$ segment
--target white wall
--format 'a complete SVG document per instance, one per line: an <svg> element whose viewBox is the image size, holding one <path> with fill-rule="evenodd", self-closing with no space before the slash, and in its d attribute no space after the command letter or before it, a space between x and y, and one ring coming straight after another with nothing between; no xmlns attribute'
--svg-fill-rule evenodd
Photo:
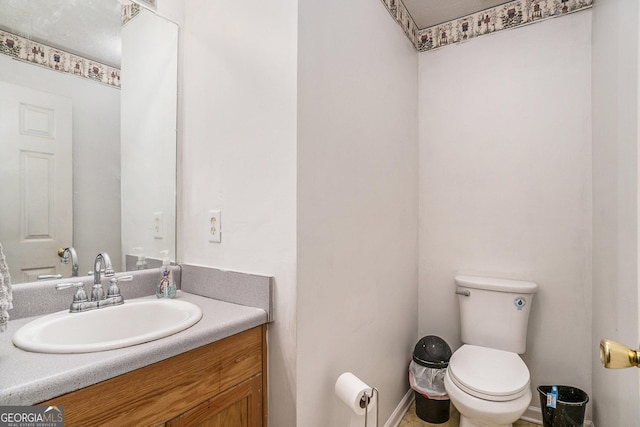
<svg viewBox="0 0 640 427"><path fill-rule="evenodd" d="M417 331L417 55L382 5L362 0L354 4L341 2L305 4L298 23L298 2L291 0L268 3L187 0L185 17L184 134L182 169L182 221L179 246L183 262L275 275L276 320L269 328L269 396L270 426L337 425L348 423L349 412L333 395L333 385L340 371L352 370L383 390L382 416L387 417L407 390L406 367ZM222 210L222 244L208 243L208 209ZM389 219L376 236L371 233L379 216ZM374 27L371 44L362 44L361 33ZM319 225L332 229L326 238L317 235ZM337 257L349 262L334 265ZM302 115L297 136L297 114ZM296 63L301 53L299 73ZM331 155L316 157L317 152Z"/></svg>
<svg viewBox="0 0 640 427"><path fill-rule="evenodd" d="M368 384L379 388L381 427L408 389L407 368L417 337L417 88L417 56L414 49L380 2L365 0L316 0L299 3L298 98L298 300L297 425L306 427L347 426L353 413L334 394L334 383L342 372L351 371Z"/></svg>
<svg viewBox="0 0 640 427"><path fill-rule="evenodd" d="M78 254L81 274L93 269L94 258L100 251L106 251L111 255L116 269L120 271L120 94L120 90L106 85L14 60L4 55L0 55L0 80L68 97L72 100L73 128L73 159L74 223L73 227L74 239L73 244Z"/></svg>
<svg viewBox="0 0 640 427"><path fill-rule="evenodd" d="M138 253L134 248L141 247L147 257L163 258L161 251L167 250L170 258L175 260L176 202L176 169L177 71L178 27L173 23L143 8L140 13L122 28L122 149L121 173L122 177L122 241L123 255ZM161 239L155 231L156 212L160 214Z"/></svg>
<svg viewBox="0 0 640 427"><path fill-rule="evenodd" d="M591 342L591 79L591 12L587 11L484 37L456 46L420 54L420 262L419 335L435 334L444 337L455 350L460 344L457 300L454 294L454 275L459 271L532 280L540 285L532 306L525 361L530 369L534 406L539 406L537 386L548 384L571 384L591 393L591 363L595 350Z"/></svg>
<svg viewBox="0 0 640 427"><path fill-rule="evenodd" d="M593 245L593 399L592 401L595 426L640 426L640 413L638 409L640 373L637 369L609 370L603 368L595 352L600 339L607 338L635 347L639 343L638 292L638 129L639 121L638 117L639 37L640 10L637 0L599 0L593 4L593 182L594 186Z"/></svg>
<svg viewBox="0 0 640 427"><path fill-rule="evenodd" d="M275 322L269 325L269 424L273 426L295 426L296 360L296 79L297 0L275 0L271 2L206 0L186 0L184 38L184 137L182 152L182 223L179 234L180 261L275 276ZM222 244L208 243L209 224L207 214L208 209L220 209L222 213Z"/></svg>

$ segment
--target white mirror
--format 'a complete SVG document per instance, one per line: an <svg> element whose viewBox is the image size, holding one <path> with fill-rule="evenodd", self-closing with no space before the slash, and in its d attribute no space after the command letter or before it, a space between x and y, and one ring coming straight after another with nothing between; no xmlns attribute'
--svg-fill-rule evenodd
<svg viewBox="0 0 640 427"><path fill-rule="evenodd" d="M166 256L175 261L177 66L178 26L148 10L128 1L108 0L0 0L0 149L0 237L14 283L36 281L38 276L62 274L65 278L72 275L72 264L61 264L58 248L73 247L77 253L79 275L87 274L99 252L108 252L117 271L136 268L137 255L145 255L148 268Z"/></svg>

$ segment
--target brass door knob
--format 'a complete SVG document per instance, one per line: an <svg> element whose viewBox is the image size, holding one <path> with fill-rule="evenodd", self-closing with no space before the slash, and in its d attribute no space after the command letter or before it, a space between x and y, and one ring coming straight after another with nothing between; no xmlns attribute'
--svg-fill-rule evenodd
<svg viewBox="0 0 640 427"><path fill-rule="evenodd" d="M640 350L634 350L620 343L606 339L602 339L600 343L600 358L605 368L626 368L634 366L640 367Z"/></svg>

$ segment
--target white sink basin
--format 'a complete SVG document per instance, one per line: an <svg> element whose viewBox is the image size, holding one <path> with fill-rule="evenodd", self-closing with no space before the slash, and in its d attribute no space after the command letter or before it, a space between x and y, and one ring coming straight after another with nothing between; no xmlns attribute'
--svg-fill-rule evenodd
<svg viewBox="0 0 640 427"><path fill-rule="evenodd" d="M80 313L58 312L34 320L20 328L13 337L13 343L18 347L28 351L44 353L82 353L116 349L151 341L171 335L191 327L201 319L202 313L199 307L191 303L179 300L159 299L161 300L135 300L127 301L123 304Z"/></svg>

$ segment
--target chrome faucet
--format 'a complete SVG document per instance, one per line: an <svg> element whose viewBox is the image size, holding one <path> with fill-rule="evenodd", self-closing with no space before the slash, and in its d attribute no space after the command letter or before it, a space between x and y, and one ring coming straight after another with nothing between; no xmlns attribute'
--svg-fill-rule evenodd
<svg viewBox="0 0 640 427"><path fill-rule="evenodd" d="M115 273L112 267L112 264L109 256L106 252L102 252L97 255L95 260L93 273L94 279L94 285L92 291L91 297L91 301L98 301L103 300L105 296L101 281L102 266L104 263L104 273L105 277L112 277Z"/></svg>
<svg viewBox="0 0 640 427"><path fill-rule="evenodd" d="M72 272L71 277L78 277L79 268L78 265L78 257L76 252L73 247L68 247L64 248L60 248L57 253L61 259L61 263L68 264L71 260L72 266Z"/></svg>
<svg viewBox="0 0 640 427"><path fill-rule="evenodd" d="M88 297L85 291L83 282L66 283L56 284L55 289L60 290L70 288L75 288L76 290L69 311L72 313L81 312L112 306L124 304L124 299L119 290L118 283L122 281L131 281L134 277L131 275L126 275L124 276L110 278L110 284L106 298L99 300L93 300L89 301Z"/></svg>
<svg viewBox="0 0 640 427"><path fill-rule="evenodd" d="M94 274L94 283L90 301L85 291L83 282L65 283L58 284L54 287L58 290L70 288L76 289L69 311L72 313L81 312L122 304L124 303L124 299L117 284L122 281L132 281L133 275L127 275L111 278L106 297L101 283L101 273L104 271L105 276L114 276L114 274L109 256L105 253L100 253L96 258L93 274ZM104 263L104 270L100 269Z"/></svg>

